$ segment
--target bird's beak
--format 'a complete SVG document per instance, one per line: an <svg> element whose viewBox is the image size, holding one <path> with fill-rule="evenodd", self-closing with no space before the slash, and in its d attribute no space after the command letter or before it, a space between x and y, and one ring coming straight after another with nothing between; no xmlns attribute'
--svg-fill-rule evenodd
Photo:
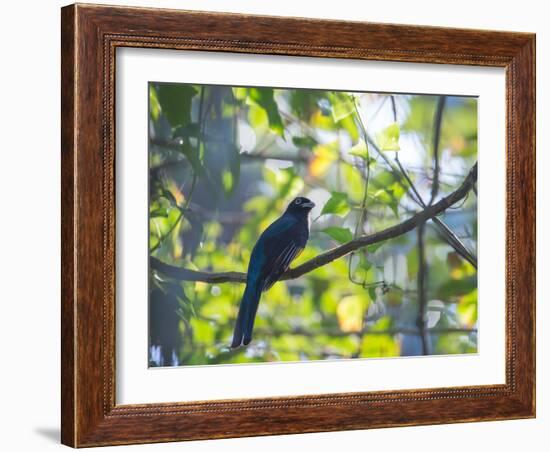
<svg viewBox="0 0 550 452"><path fill-rule="evenodd" d="M315 206L316 205L312 202L305 202L307 203L303 203L301 206L305 208L314 208Z"/></svg>

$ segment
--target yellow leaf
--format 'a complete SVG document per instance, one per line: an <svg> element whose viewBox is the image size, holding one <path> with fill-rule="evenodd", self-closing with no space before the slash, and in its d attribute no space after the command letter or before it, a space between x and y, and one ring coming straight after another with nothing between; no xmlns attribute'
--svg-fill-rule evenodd
<svg viewBox="0 0 550 452"><path fill-rule="evenodd" d="M364 312L364 306L361 297L354 295L343 297L339 303L337 309L337 316L340 329L345 332L359 332L362 328Z"/></svg>
<svg viewBox="0 0 550 452"><path fill-rule="evenodd" d="M325 176L329 169L331 165L337 158L336 153L334 149L334 143L326 145L318 145L314 147L313 152L314 156L309 165L309 173L316 178L320 178Z"/></svg>
<svg viewBox="0 0 550 452"><path fill-rule="evenodd" d="M457 306L457 310L461 323L469 327L473 327L477 321L477 309L478 293L477 289L475 289L467 295L462 296Z"/></svg>
<svg viewBox="0 0 550 452"><path fill-rule="evenodd" d="M310 121L311 126L316 127L327 130L332 130L335 126L334 120L333 120L332 116L324 116L321 110L316 110L312 115Z"/></svg>
<svg viewBox="0 0 550 452"><path fill-rule="evenodd" d="M184 196L183 194L177 185L173 180L170 180L167 185L167 188L173 196L177 203L177 205L181 205L183 204Z"/></svg>

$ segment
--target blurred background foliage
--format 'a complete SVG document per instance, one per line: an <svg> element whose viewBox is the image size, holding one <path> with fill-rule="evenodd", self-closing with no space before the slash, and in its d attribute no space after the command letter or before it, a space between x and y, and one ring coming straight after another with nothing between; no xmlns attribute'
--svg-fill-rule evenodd
<svg viewBox="0 0 550 452"><path fill-rule="evenodd" d="M350 240L397 224L458 188L477 159L477 100L466 97L341 92L303 89L284 89L149 83L149 255L176 267L213 272L233 271L246 272L251 251L260 233L285 210L287 203L299 194L315 201L309 244L293 267ZM277 283L262 296L256 320L254 339L251 345L234 350L228 348L244 285L237 283L213 284L176 280L151 267L149 286L149 366L162 366L471 353L477 352L477 271L468 256L475 256L477 237L477 193L471 193L462 201L422 227L394 239L371 245L319 268L299 278Z"/></svg>

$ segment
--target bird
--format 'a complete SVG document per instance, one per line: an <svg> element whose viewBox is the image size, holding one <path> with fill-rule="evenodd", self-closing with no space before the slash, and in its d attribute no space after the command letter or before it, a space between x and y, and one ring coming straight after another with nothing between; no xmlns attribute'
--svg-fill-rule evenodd
<svg viewBox="0 0 550 452"><path fill-rule="evenodd" d="M284 213L269 226L265 230L258 239L252 250L247 272L246 287L241 301L233 335L231 348L236 348L242 345L247 345L251 342L255 318L262 292L267 291L283 274L289 267L292 261L299 256L305 247L309 237L309 213L316 205L306 197L296 197L288 206Z"/></svg>

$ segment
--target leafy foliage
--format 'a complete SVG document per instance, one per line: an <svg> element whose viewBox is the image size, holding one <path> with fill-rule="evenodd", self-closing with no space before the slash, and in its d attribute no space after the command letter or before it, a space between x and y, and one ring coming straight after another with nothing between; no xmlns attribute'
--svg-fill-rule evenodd
<svg viewBox="0 0 550 452"><path fill-rule="evenodd" d="M400 133L400 129L398 124L394 122L382 130L378 135L378 142L379 146L382 151L400 151L399 141Z"/></svg>
<svg viewBox="0 0 550 452"><path fill-rule="evenodd" d="M321 211L321 215L330 214L335 214L341 216L346 216L350 209L346 193L338 192L332 192L331 197L324 205Z"/></svg>
<svg viewBox="0 0 550 452"><path fill-rule="evenodd" d="M433 176L432 160L433 118L438 96L352 93L317 90L209 86L151 83L149 89L149 253L164 262L186 268L213 272L230 271L246 272L250 253L260 233L283 212L290 200L301 194L316 202L308 247L292 265L298 265L335 246L398 223L419 209L408 182L395 161L396 156L422 198L429 200ZM416 231L369 246L296 279L277 283L262 296L255 325L255 339L250 346L231 351L228 347L244 286L239 284L209 284L171 279L158 271L149 272L150 366L162 366L419 355L423 353L417 321L419 311L418 272L426 271L427 325L432 353L468 353L477 351L477 272L437 232L429 221L425 236L426 269L419 261ZM460 184L477 157L477 102L465 97L447 97L441 128L439 198L451 192ZM449 209L440 217L474 254L477 238L476 197L472 192L462 205Z"/></svg>
<svg viewBox="0 0 550 452"><path fill-rule="evenodd" d="M332 226L324 229L322 231L338 242L341 243L345 243L350 241L353 239L353 235L349 229L341 227Z"/></svg>

